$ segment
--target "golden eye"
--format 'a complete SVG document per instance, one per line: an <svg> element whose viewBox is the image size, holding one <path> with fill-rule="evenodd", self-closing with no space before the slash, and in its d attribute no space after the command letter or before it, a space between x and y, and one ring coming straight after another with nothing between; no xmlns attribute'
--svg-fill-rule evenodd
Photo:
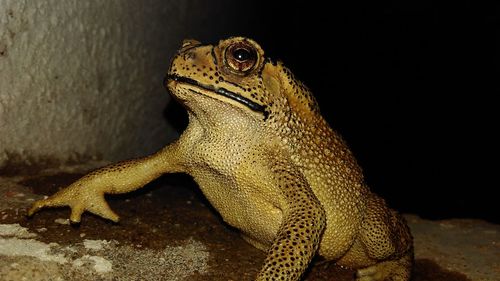
<svg viewBox="0 0 500 281"><path fill-rule="evenodd" d="M254 68L257 63L258 58L256 49L248 43L244 42L239 42L231 45L226 48L225 53L225 60L230 68L234 71L244 74L250 71Z"/></svg>

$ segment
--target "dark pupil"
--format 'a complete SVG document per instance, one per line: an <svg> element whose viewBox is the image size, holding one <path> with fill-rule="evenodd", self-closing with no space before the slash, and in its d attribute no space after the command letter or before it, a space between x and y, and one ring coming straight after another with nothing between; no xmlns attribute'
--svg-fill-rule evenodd
<svg viewBox="0 0 500 281"><path fill-rule="evenodd" d="M249 50L241 48L234 50L233 55L234 58L239 61L242 62L246 61L252 58L252 54Z"/></svg>

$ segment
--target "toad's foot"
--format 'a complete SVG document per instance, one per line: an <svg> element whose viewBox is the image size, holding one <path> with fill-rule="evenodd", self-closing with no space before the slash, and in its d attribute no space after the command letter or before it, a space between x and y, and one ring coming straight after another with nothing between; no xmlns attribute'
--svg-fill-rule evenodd
<svg viewBox="0 0 500 281"><path fill-rule="evenodd" d="M410 278L413 261L413 255L411 251L405 255L397 260L390 260L381 262L374 265L357 271L357 277L356 281L408 281Z"/></svg>
<svg viewBox="0 0 500 281"><path fill-rule="evenodd" d="M54 207L69 206L71 210L70 222L77 223L81 221L81 216L84 211L88 211L97 215L115 222L118 222L119 216L111 210L104 198L104 192L102 192L100 188L93 183L85 182L85 178L82 178L68 187L60 191L46 199L36 201L28 211L28 216L31 216L39 210L46 207Z"/></svg>

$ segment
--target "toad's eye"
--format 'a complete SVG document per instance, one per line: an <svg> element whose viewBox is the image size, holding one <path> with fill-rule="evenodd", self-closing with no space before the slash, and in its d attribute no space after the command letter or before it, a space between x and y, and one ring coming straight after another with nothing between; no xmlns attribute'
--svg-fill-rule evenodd
<svg viewBox="0 0 500 281"><path fill-rule="evenodd" d="M237 72L241 74L244 74L252 70L255 66L257 62L257 52L253 46L245 42L238 42L227 47L225 53L225 60L227 64L232 70Z"/></svg>
<svg viewBox="0 0 500 281"><path fill-rule="evenodd" d="M239 62L243 62L247 61L252 58L253 54L247 49L243 48L239 48L235 50L234 50L232 54L235 59Z"/></svg>

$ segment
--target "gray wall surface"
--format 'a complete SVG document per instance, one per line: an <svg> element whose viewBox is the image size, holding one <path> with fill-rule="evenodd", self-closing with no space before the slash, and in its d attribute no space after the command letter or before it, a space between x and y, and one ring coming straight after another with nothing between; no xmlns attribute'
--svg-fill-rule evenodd
<svg viewBox="0 0 500 281"><path fill-rule="evenodd" d="M162 85L162 80L167 70L170 58L184 39L195 36L207 38L229 26L235 28L233 19L240 17L237 13L222 14L221 9L232 8L222 2L215 5L207 1L166 1L158 0L136 1L129 0L101 1L0 0L0 167L13 159L39 159L47 157L64 161L81 156L117 160L148 154L165 145L177 135L163 115L170 97Z"/></svg>

